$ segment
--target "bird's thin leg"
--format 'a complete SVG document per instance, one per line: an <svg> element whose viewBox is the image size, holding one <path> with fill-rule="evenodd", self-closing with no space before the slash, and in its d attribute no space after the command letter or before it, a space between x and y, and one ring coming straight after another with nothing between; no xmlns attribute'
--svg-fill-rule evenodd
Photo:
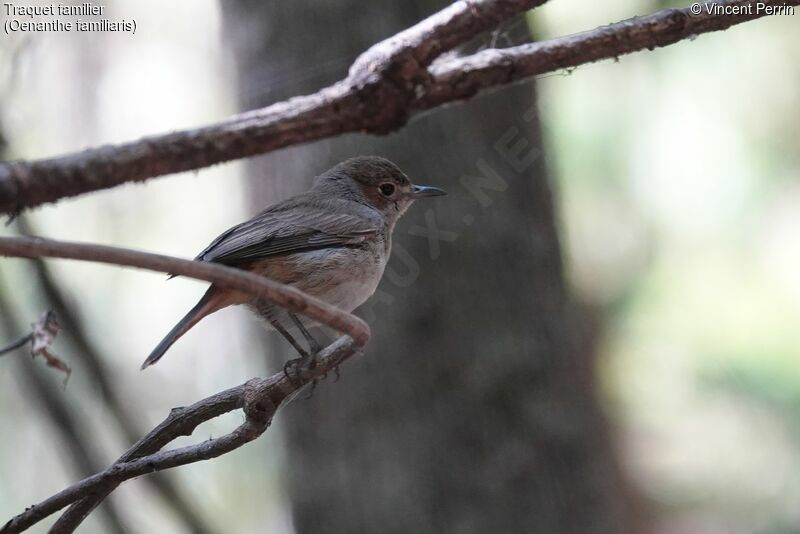
<svg viewBox="0 0 800 534"><path fill-rule="evenodd" d="M308 354L294 338L281 324L277 319L267 316L266 318L270 323L294 348L300 354L301 358L287 360L282 368L286 377L295 382L299 382L299 372L297 368L304 360L314 358ZM295 368L294 378L290 373L290 369Z"/></svg>
<svg viewBox="0 0 800 534"><path fill-rule="evenodd" d="M301 319L295 313L289 313L290 316L299 330L301 331L308 342L312 352L312 357L315 357L322 349L322 345L318 342L316 338L312 336L306 328ZM340 370L338 366L334 367L335 378L334 382L338 382L340 378ZM327 377L327 372L322 377L323 381Z"/></svg>
<svg viewBox="0 0 800 534"><path fill-rule="evenodd" d="M311 335L301 320L296 314L289 312L290 317L298 329L305 338L309 345L312 355L319 353L322 348L318 341Z"/></svg>
<svg viewBox="0 0 800 534"><path fill-rule="evenodd" d="M268 320L273 327L289 342L300 355L302 358L306 358L310 356L309 354L281 324L278 320L270 317L269 316Z"/></svg>
<svg viewBox="0 0 800 534"><path fill-rule="evenodd" d="M295 325L305 338L309 345L311 352L310 356L311 360L310 367L313 368L316 364L316 358L322 347L314 337L310 334L300 318L295 313L287 312L290 318L291 318ZM314 378L308 395L305 400L310 399L313 395L317 384L320 378ZM328 375L326 374L320 379L323 379Z"/></svg>

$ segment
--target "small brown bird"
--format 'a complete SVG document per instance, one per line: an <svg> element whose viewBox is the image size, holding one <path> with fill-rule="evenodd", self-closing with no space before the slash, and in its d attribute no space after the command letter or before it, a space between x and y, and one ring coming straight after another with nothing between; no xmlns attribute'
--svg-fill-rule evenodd
<svg viewBox="0 0 800 534"><path fill-rule="evenodd" d="M365 302L375 292L390 254L392 233L398 220L416 199L444 195L444 191L434 187L413 185L408 178L395 164L381 157L367 156L346 160L319 176L309 191L269 207L253 218L228 230L217 238L194 259L201 261L214 262L250 271L294 287L349 312ZM142 369L158 361L175 341L206 316L231 305L245 304L271 324L303 356L309 355L284 326L288 318L308 341L312 355L320 349L319 345L307 331L307 326L295 314L241 292L219 288L212 285L196 305L166 336L145 360Z"/></svg>

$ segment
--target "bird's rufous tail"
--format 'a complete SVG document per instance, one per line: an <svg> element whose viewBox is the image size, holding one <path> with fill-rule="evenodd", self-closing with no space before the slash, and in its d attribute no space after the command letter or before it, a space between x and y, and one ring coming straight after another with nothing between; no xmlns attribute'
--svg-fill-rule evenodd
<svg viewBox="0 0 800 534"><path fill-rule="evenodd" d="M211 286L197 304L180 320L155 348L146 359L141 367L142 370L157 362L175 342L202 319L206 316L211 314L234 303L229 297L226 291L220 291Z"/></svg>

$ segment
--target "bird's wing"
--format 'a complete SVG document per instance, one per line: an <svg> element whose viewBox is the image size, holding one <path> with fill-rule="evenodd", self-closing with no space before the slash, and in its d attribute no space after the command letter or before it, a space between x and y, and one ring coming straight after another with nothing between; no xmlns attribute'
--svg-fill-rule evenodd
<svg viewBox="0 0 800 534"><path fill-rule="evenodd" d="M234 264L282 254L336 247L341 247L358 245L371 236L381 231L380 225L374 220L357 215L339 213L310 206L303 206L298 208L271 211L267 210L249 221L236 226L221 235L197 256L197 260L228 264Z"/></svg>

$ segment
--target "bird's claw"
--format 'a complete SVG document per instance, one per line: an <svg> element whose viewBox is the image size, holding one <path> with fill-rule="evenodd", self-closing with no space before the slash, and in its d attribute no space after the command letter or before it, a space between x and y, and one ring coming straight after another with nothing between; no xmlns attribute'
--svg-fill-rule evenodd
<svg viewBox="0 0 800 534"><path fill-rule="evenodd" d="M311 387L309 391L307 396L303 398L303 400L307 400L311 399L316 388L317 383L322 379L320 378L314 378L311 383Z"/></svg>
<svg viewBox="0 0 800 534"><path fill-rule="evenodd" d="M304 369L313 370L316 366L318 362L317 357L317 352L312 352L306 354L301 357L289 360L284 364L283 369L285 376L296 386L302 385L302 373ZM311 383L315 386L319 378L314 378Z"/></svg>
<svg viewBox="0 0 800 534"><path fill-rule="evenodd" d="M284 363L283 368L284 374L289 381L296 386L299 386L301 383L301 375L300 368L305 358L295 358L288 361Z"/></svg>

